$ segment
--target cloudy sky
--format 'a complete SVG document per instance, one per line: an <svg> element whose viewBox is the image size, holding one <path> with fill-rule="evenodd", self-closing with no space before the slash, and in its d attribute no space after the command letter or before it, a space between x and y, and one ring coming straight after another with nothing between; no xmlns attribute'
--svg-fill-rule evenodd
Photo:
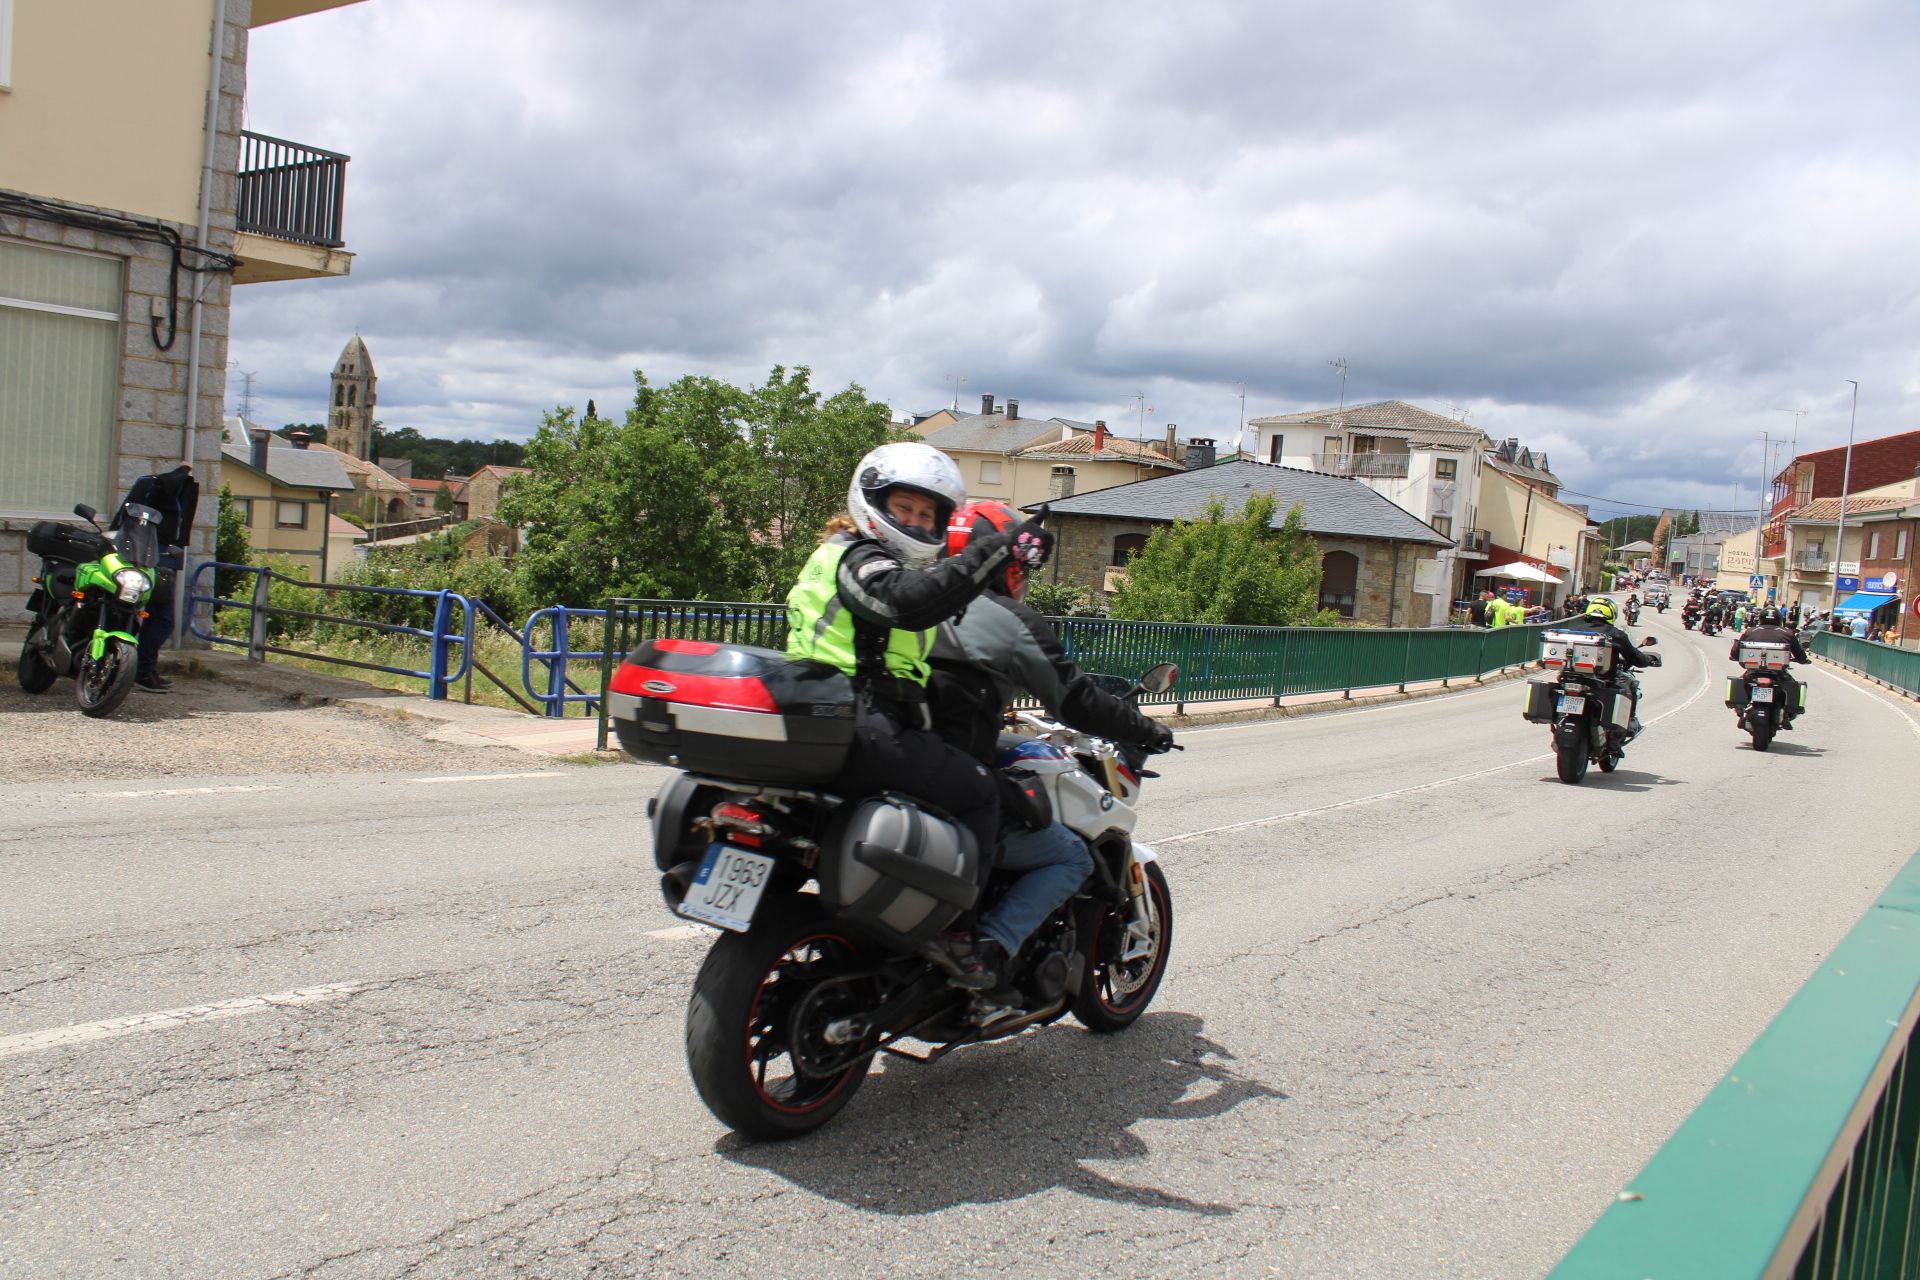
<svg viewBox="0 0 1920 1280"><path fill-rule="evenodd" d="M727 0L370 0L253 33L247 127L351 155L346 216L351 278L238 289L230 355L253 379L253 417L266 423L321 420L331 364L356 330L375 358L382 420L443 436L527 437L554 404L624 406L637 368L659 383L692 372L752 383L775 364L812 366L818 386L858 383L903 414L992 394L1021 399L1023 415L1095 418L1151 435L1230 437L1246 417L1337 404L1344 356L1348 403L1403 398L1546 450L1570 490L1627 503L1753 506L1766 431L1817 449L1846 441L1851 378L1859 380L1859 438L1920 428L1920 11L1907 0L1559 5L1428 0L1255 3L732 3Z"/></svg>

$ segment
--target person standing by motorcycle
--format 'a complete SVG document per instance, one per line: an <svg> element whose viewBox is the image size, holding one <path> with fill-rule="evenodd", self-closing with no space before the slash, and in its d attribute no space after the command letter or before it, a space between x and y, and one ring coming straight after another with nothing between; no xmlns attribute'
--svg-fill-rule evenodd
<svg viewBox="0 0 1920 1280"><path fill-rule="evenodd" d="M1809 666L1810 660L1796 632L1785 624L1785 618L1777 607L1768 607L1759 611L1753 625L1742 631L1730 648L1729 659L1738 662L1740 647L1750 641L1788 644L1791 662ZM1784 713L1779 727L1783 730L1790 729L1800 710L1799 683L1787 669L1780 669L1775 676L1785 688Z"/></svg>
<svg viewBox="0 0 1920 1280"><path fill-rule="evenodd" d="M1596 635L1614 651L1614 670L1609 677L1617 694L1623 693L1632 698L1629 726L1629 738L1636 737L1643 727L1638 716L1639 684L1631 673L1634 669L1653 667L1663 664L1660 656L1646 653L1636 647L1626 632L1615 625L1616 611L1612 601L1604 597L1596 597L1590 602L1584 615L1569 626L1568 630Z"/></svg>
<svg viewBox="0 0 1920 1280"><path fill-rule="evenodd" d="M998 737L1008 709L1023 692L1039 701L1050 716L1072 728L1156 755L1173 748L1173 733L1129 703L1106 692L1073 663L1048 621L1023 602L1031 565L1013 560L991 574L985 592L959 615L940 624L931 659L934 673L931 683L935 728L944 740L991 767L998 756ZM1083 838L1049 815L1043 826L1026 821L1004 837L998 866L1024 873L983 916L955 984L982 991L995 985L1005 964L1045 920L1082 885L1094 867ZM948 554L960 557L977 538L1006 533L1019 526L1022 517L1004 502L982 500L960 509L948 528Z"/></svg>
<svg viewBox="0 0 1920 1280"><path fill-rule="evenodd" d="M921 442L883 444L860 460L849 487L848 516L834 521L788 596L788 658L826 663L849 675L856 692L856 716L849 762L836 788L855 797L894 789L937 805L973 834L983 864L991 859L999 827L999 793L991 772L932 733L927 687L935 626L964 608L1007 563L1044 561L1053 539L1033 520L973 541L960 556L943 559L946 525L967 496L958 468L945 454Z"/></svg>
<svg viewBox="0 0 1920 1280"><path fill-rule="evenodd" d="M161 647L172 637L175 619L176 576L183 567L184 548L189 539L198 507L199 486L189 465L183 464L165 473L144 475L135 481L109 527L118 530L130 505L150 507L161 516L157 534L160 551L155 583L147 605L147 613L137 633L136 687L152 692L168 692L172 682L159 675L158 658Z"/></svg>

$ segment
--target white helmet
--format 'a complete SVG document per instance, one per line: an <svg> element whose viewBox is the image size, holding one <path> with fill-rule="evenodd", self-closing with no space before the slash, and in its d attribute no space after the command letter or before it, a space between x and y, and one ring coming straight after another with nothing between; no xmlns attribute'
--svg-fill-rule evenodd
<svg viewBox="0 0 1920 1280"><path fill-rule="evenodd" d="M884 444L868 453L856 467L848 495L848 511L861 535L878 541L906 566L922 569L936 561L946 549L947 526L955 510L966 501L965 485L957 465L940 450L921 442ZM888 490L901 487L925 495L936 504L936 515L930 530L900 525L883 506Z"/></svg>

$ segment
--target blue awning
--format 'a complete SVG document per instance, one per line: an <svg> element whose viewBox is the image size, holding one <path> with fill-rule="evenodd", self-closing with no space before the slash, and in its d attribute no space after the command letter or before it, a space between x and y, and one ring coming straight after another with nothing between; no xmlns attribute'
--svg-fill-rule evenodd
<svg viewBox="0 0 1920 1280"><path fill-rule="evenodd" d="M1870 613L1882 606L1895 601L1897 597L1890 594L1859 592L1849 597L1835 608L1835 613Z"/></svg>

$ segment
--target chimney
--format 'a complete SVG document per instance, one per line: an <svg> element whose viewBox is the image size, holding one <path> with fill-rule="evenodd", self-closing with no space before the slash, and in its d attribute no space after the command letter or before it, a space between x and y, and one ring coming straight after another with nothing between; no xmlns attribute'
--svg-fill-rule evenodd
<svg viewBox="0 0 1920 1280"><path fill-rule="evenodd" d="M1165 446L1162 454L1171 459L1177 457L1176 448L1176 440L1177 424L1169 423L1167 427Z"/></svg>
<svg viewBox="0 0 1920 1280"><path fill-rule="evenodd" d="M267 460L269 445L269 432L264 428L255 427L250 429L250 462L253 467L264 474L267 470Z"/></svg>
<svg viewBox="0 0 1920 1280"><path fill-rule="evenodd" d="M994 396L990 393L984 393L981 398L981 413L984 415L991 415L995 413Z"/></svg>
<svg viewBox="0 0 1920 1280"><path fill-rule="evenodd" d="M1104 420L1096 420L1095 427L1093 451L1097 453L1103 449L1107 435L1107 426Z"/></svg>
<svg viewBox="0 0 1920 1280"><path fill-rule="evenodd" d="M1005 415L1008 421L1018 420L1019 401L1010 397L1006 402L1006 407Z"/></svg>
<svg viewBox="0 0 1920 1280"><path fill-rule="evenodd" d="M1211 439L1196 438L1189 441L1185 453L1185 465L1188 470L1194 470L1214 466L1216 458L1216 442Z"/></svg>
<svg viewBox="0 0 1920 1280"><path fill-rule="evenodd" d="M290 441L294 448L301 449L307 449L310 441L308 434L302 431L296 431L289 434Z"/></svg>
<svg viewBox="0 0 1920 1280"><path fill-rule="evenodd" d="M1051 468L1049 492L1049 500L1056 500L1071 497L1075 492L1075 469L1068 465L1056 465Z"/></svg>

